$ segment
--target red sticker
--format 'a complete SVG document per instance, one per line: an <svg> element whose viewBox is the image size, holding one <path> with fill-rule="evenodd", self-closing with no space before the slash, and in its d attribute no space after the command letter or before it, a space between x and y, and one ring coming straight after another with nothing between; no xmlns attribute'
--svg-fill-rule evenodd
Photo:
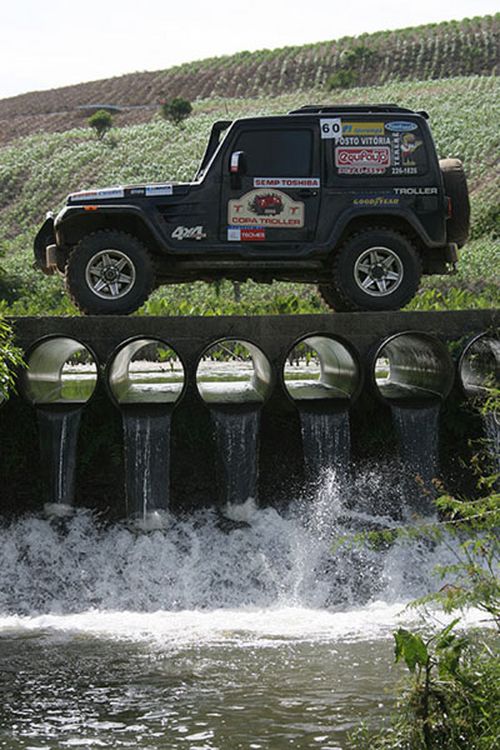
<svg viewBox="0 0 500 750"><path fill-rule="evenodd" d="M264 229L255 229L251 228L247 229L241 228L241 233L240 237L241 241L262 241L266 239L266 234Z"/></svg>

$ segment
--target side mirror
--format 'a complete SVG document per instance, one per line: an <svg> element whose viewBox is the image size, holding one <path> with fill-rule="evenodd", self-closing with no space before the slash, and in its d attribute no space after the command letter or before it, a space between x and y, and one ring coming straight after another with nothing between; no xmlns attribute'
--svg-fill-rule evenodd
<svg viewBox="0 0 500 750"><path fill-rule="evenodd" d="M229 169L231 175L235 175L240 176L246 174L247 168L246 157L245 152L241 151L236 151L231 154Z"/></svg>

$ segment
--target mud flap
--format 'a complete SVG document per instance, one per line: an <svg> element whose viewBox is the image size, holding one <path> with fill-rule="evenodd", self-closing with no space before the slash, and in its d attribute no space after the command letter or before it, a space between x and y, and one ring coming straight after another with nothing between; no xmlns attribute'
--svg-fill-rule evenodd
<svg viewBox="0 0 500 750"><path fill-rule="evenodd" d="M54 229L54 221L53 216L49 214L41 228L37 234L34 241L34 254L35 258L34 267L39 268L45 275L53 275L55 272L55 268L47 266L47 246L56 244Z"/></svg>

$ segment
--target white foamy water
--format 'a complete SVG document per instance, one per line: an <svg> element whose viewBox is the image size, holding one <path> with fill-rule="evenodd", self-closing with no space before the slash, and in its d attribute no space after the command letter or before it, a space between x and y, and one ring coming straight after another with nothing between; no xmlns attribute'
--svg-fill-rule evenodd
<svg viewBox="0 0 500 750"><path fill-rule="evenodd" d="M143 533L126 524L100 525L89 512L80 511L63 521L32 516L15 521L0 529L0 613L11 616L67 615L89 611L165 612L194 611L243 611L242 618L253 618L252 611L269 610L325 611L328 620L332 611L351 610L382 601L389 607L427 592L436 584L432 572L435 565L452 559L449 547L402 541L380 551L368 549L360 545L338 546L340 540L354 528L378 528L396 524L385 514L368 513L361 502L359 509L351 496L343 498L331 475L326 477L313 503L300 500L281 512L271 507L258 509L252 499L239 506L227 506L223 515L213 509L200 511L183 519L163 516L162 527ZM312 633L318 614L309 618Z"/></svg>

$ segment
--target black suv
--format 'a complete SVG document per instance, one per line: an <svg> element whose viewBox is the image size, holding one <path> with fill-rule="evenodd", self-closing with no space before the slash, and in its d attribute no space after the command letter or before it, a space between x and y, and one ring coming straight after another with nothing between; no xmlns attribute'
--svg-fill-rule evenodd
<svg viewBox="0 0 500 750"><path fill-rule="evenodd" d="M391 105L306 106L282 116L215 122L198 172L193 182L121 186L72 193L56 219L50 214L35 239L35 261L43 272L63 274L67 291L80 310L89 314L128 314L141 306L156 285L200 280L232 279L265 282L276 280L317 283L323 299L336 310L393 310L408 304L417 291L421 275L451 273L457 258L457 248L466 243L469 227L469 203L465 175L458 159L438 160L425 113Z"/></svg>

